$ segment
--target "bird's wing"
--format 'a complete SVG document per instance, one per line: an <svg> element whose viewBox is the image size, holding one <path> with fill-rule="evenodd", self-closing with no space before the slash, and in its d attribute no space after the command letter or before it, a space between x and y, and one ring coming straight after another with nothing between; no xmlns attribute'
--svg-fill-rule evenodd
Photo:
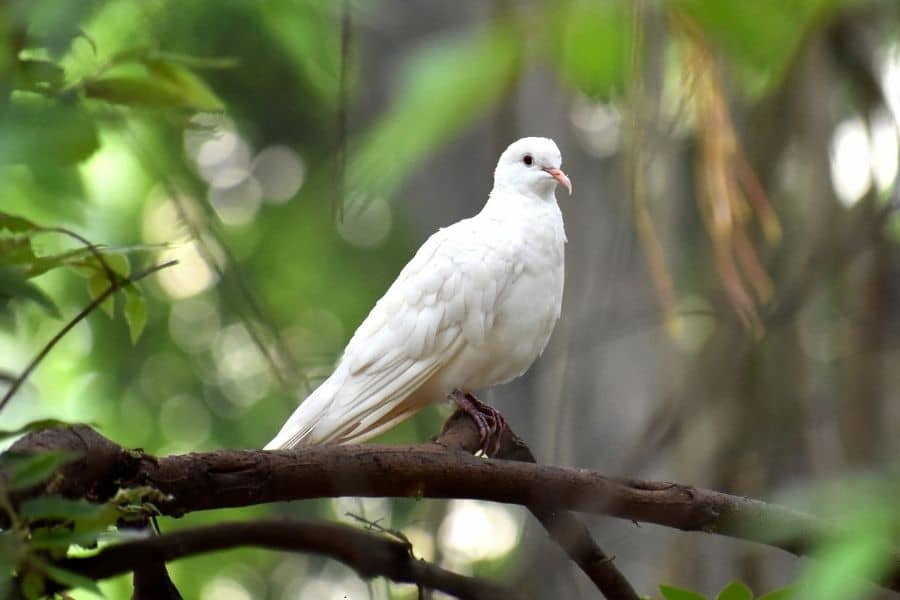
<svg viewBox="0 0 900 600"><path fill-rule="evenodd" d="M334 374L300 406L284 428L293 431L292 446L301 441L316 443L362 441L422 407L406 402L412 394L466 345L482 343L493 322L500 297L515 275L515 264L496 232L485 231L486 224L473 217L439 231L426 241L359 327L350 341Z"/></svg>

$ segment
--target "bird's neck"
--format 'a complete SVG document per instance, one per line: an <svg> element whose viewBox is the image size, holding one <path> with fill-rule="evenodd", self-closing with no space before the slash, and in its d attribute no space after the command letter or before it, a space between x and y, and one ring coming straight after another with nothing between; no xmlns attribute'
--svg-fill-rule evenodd
<svg viewBox="0 0 900 600"><path fill-rule="evenodd" d="M514 214L537 212L559 212L555 194L555 187L551 186L538 190L521 191L502 184L495 184L484 207L482 213L492 214L499 214L508 218Z"/></svg>

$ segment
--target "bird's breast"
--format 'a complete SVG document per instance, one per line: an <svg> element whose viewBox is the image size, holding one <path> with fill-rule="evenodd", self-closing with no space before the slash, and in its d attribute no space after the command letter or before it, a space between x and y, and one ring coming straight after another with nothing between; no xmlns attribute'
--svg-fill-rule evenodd
<svg viewBox="0 0 900 600"><path fill-rule="evenodd" d="M496 305L492 325L486 330L483 344L468 345L463 349L453 370L458 380L453 386L476 390L508 381L524 373L545 349L560 314L564 282L564 252L565 236L560 218L558 222L525 224L517 236L510 237L508 247L503 249L510 263L511 275L510 282L499 297Z"/></svg>

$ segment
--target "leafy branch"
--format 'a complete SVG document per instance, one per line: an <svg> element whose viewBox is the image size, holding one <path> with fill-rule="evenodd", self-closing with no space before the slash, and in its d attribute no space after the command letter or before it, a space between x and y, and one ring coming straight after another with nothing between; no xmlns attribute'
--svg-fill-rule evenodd
<svg viewBox="0 0 900 600"><path fill-rule="evenodd" d="M99 294L49 340L45 345L32 359L25 368L12 383L10 387L0 401L0 412L5 407L31 373L62 338L74 327L116 292L131 285L152 274L161 270L172 266L177 263L175 259L152 266L132 276L123 278L116 278L111 281L109 287Z"/></svg>

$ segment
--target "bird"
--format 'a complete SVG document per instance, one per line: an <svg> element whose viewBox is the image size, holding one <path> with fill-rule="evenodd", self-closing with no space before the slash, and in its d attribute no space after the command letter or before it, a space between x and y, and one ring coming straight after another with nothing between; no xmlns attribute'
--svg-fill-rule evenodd
<svg viewBox="0 0 900 600"><path fill-rule="evenodd" d="M494 172L493 187L481 212L436 231L423 244L355 331L331 375L302 402L264 449L285 449L305 445L360 443L385 432L428 405L448 399L453 401L477 423L483 454L495 452L506 421L498 411L480 402L473 392L507 382L523 374L544 351L561 313L564 282L564 249L567 242L562 215L554 192L559 184L572 193L572 182L561 169L561 154L554 140L542 137L526 137L513 142L500 156Z"/></svg>

